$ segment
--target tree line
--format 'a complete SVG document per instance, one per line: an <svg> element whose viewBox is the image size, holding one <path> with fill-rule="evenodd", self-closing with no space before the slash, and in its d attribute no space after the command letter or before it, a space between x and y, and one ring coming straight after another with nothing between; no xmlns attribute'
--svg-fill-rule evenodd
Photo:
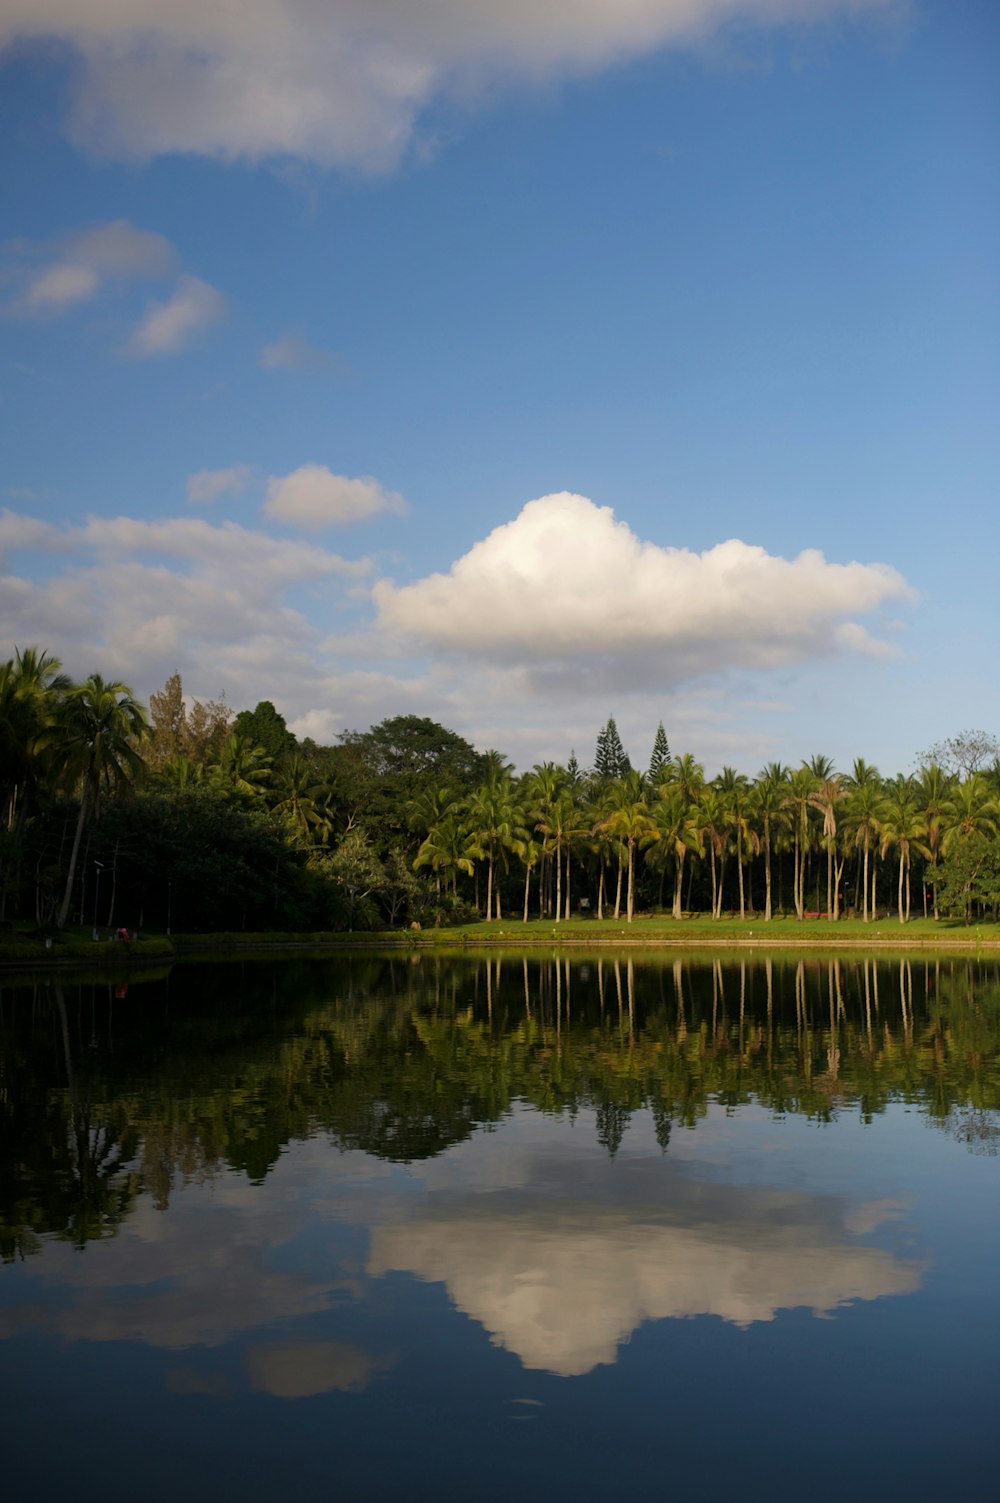
<svg viewBox="0 0 1000 1503"><path fill-rule="evenodd" d="M713 778L691 754L673 755L661 723L645 771L631 766L612 716L597 735L592 767L543 761L519 776L500 751L479 752L458 735L426 717L395 716L363 732L344 730L334 747L296 738L270 700L236 714L224 701L188 702L176 673L145 709L127 685L94 675L75 684L51 654L28 647L0 667L0 920L58 931L75 922L98 931L118 923L158 930L328 930L445 923L473 918L563 921L581 913L632 923L638 913L669 909L673 916L838 918L928 915L994 919L1000 897L1000 743L984 732L966 732L929 750L916 773L887 776L859 757L846 773L819 754L794 767L771 761L753 779L727 765Z"/></svg>

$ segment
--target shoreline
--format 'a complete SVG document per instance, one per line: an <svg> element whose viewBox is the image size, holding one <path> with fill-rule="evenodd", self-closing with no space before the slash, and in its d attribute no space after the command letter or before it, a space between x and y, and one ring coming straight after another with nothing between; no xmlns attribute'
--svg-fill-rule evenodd
<svg viewBox="0 0 1000 1503"><path fill-rule="evenodd" d="M621 928L601 933L564 931L548 926L523 932L514 927L490 933L441 930L384 934L363 933L299 938L285 934L271 938L263 934L240 938L230 935L185 936L168 942L158 935L144 954L143 941L131 948L112 942L94 942L93 950L79 942L67 953L23 953L27 946L18 946L20 953L8 958L0 945L0 973L21 972L108 971L120 976L126 971L170 967L185 960L203 958L267 957L276 955L331 956L341 953L386 952L458 955L502 951L626 951L651 953L732 952L744 954L755 952L825 953L970 954L1000 952L1000 929L986 936L978 929L912 934L877 929L867 933L776 932L765 929L736 934L636 932Z"/></svg>

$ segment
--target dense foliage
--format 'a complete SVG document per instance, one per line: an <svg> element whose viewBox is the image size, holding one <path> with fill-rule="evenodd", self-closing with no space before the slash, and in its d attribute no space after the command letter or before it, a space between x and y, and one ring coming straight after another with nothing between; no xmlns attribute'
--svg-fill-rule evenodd
<svg viewBox="0 0 1000 1503"><path fill-rule="evenodd" d="M364 731L344 731L334 747L298 741L270 700L234 715L224 701L188 704L177 674L151 699L148 715L127 686L95 676L73 685L46 653L28 648L0 667L0 916L9 922L61 929L71 921L98 930L120 924L157 930L311 930L438 924L473 916L566 919L578 912L619 919L667 906L677 920L690 913L753 915L768 921L776 914L909 918L914 910L972 921L995 917L1000 897L1000 744L983 732L966 732L934 747L917 774L885 777L861 758L845 773L820 755L795 768L771 762L753 780L727 766L714 779L688 754L672 755L661 723L645 774L632 767L611 717L597 736L592 770L541 762L520 777L497 751L479 753L459 735L424 717L398 715Z"/></svg>

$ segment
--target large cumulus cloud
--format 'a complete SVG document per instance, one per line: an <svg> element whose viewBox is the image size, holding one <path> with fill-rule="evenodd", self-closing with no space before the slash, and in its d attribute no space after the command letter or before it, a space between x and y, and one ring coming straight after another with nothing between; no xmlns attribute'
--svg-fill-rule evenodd
<svg viewBox="0 0 1000 1503"><path fill-rule="evenodd" d="M620 684L637 678L650 686L670 684L733 667L769 669L842 650L890 656L895 646L875 638L858 618L912 595L898 571L884 564L832 563L814 549L788 560L733 538L700 553L642 541L608 508L566 492L530 501L514 520L497 528L442 573L400 587L384 579L373 588L381 624L387 632L422 643L431 650L526 668L535 678L573 666L578 673Z"/></svg>

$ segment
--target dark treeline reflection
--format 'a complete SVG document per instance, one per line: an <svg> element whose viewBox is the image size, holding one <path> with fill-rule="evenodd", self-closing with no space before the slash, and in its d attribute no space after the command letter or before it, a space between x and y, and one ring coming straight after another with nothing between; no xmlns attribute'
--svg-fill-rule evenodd
<svg viewBox="0 0 1000 1503"><path fill-rule="evenodd" d="M598 1140L614 1155L636 1111L650 1111L664 1152L675 1130L695 1127L712 1101L733 1108L745 1102L825 1121L848 1109L870 1120L892 1101L907 1101L978 1151L995 1151L1000 1090L1000 966L969 961L829 959L678 962L500 958L461 960L415 956L181 967L164 980L120 986L39 984L0 989L0 1250L6 1261L38 1250L47 1234L78 1245L113 1234L141 1192L163 1209L176 1182L230 1168L260 1182L290 1141L325 1132L337 1145L401 1162L432 1157L524 1102L545 1113L594 1111Z"/></svg>

